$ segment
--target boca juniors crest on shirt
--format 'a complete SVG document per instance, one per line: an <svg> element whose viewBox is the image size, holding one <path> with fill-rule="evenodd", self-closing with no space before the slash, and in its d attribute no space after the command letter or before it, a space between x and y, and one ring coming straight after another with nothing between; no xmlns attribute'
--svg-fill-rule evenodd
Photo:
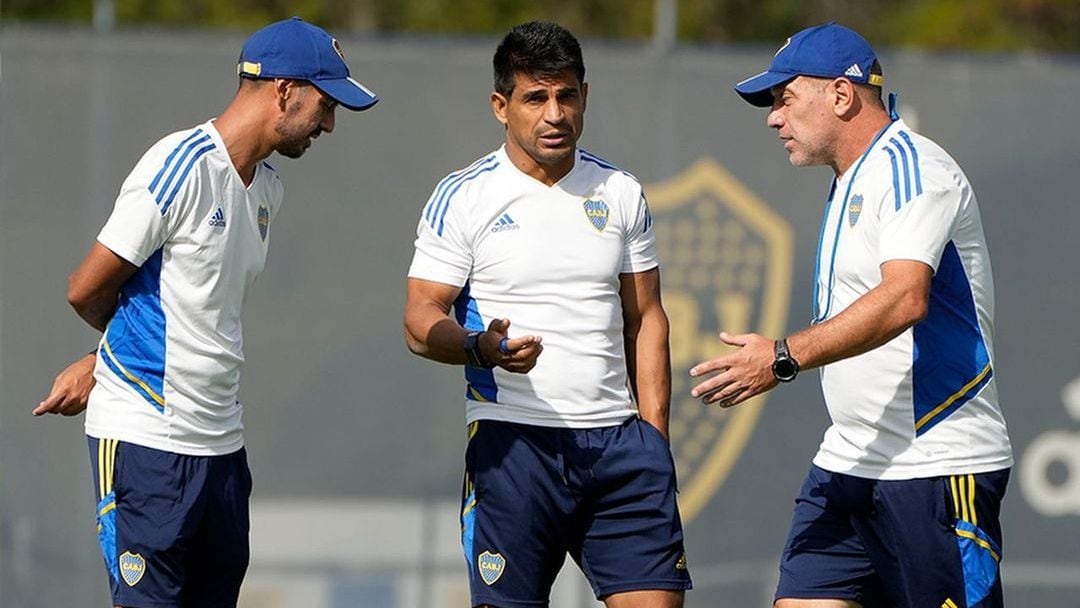
<svg viewBox="0 0 1080 608"><path fill-rule="evenodd" d="M587 199L583 204L584 210L587 217L592 224L597 230L602 232L605 228L608 221L609 211L607 204L599 200Z"/></svg>
<svg viewBox="0 0 1080 608"><path fill-rule="evenodd" d="M265 241L268 233L269 223L270 220L268 207L260 206L258 210L258 214L257 219L260 236L263 241Z"/></svg>
<svg viewBox="0 0 1080 608"><path fill-rule="evenodd" d="M125 551L119 558L119 570L122 578L128 585L133 587L140 581L144 574L146 566L144 558L140 555Z"/></svg>
<svg viewBox="0 0 1080 608"><path fill-rule="evenodd" d="M853 227L859 219L863 206L863 196L859 194L852 197L849 203L848 208L849 225Z"/></svg>
<svg viewBox="0 0 1080 608"><path fill-rule="evenodd" d="M502 554L485 551L477 557L478 569L482 580L489 586L495 583L501 576L505 568L506 561Z"/></svg>

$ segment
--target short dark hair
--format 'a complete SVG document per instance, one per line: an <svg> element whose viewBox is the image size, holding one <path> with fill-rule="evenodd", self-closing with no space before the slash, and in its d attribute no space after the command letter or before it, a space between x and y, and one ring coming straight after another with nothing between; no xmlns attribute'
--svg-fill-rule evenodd
<svg viewBox="0 0 1080 608"><path fill-rule="evenodd" d="M537 77L550 77L569 70L576 75L580 83L584 83L585 69L579 42L569 31L554 22L532 21L514 27L503 39L496 50L493 60L495 91L509 97L513 92L516 73L522 73Z"/></svg>

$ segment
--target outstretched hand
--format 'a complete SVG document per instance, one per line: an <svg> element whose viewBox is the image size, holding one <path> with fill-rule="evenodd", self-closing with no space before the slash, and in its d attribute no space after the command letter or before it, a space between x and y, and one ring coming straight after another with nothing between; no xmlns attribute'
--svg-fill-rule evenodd
<svg viewBox="0 0 1080 608"><path fill-rule="evenodd" d="M48 395L31 413L35 416L39 416L49 413L67 416L74 416L86 410L89 394L95 383L93 374L96 360L96 353L91 353L81 358L70 365L57 376Z"/></svg>
<svg viewBox="0 0 1080 608"><path fill-rule="evenodd" d="M695 378L716 372L713 376L694 387L691 391L691 397L700 398L704 404L717 404L724 408L736 405L775 387L779 383L772 372L772 365L775 356L774 341L757 334L745 334L733 335L721 331L720 338L724 343L738 348L733 352L724 356L699 363L690 370L690 376Z"/></svg>
<svg viewBox="0 0 1080 608"><path fill-rule="evenodd" d="M535 365L538 357L543 350L541 336L532 335L510 338L507 333L511 324L509 319L494 319L481 336L479 345L482 353L488 361L508 371L516 373L528 373Z"/></svg>

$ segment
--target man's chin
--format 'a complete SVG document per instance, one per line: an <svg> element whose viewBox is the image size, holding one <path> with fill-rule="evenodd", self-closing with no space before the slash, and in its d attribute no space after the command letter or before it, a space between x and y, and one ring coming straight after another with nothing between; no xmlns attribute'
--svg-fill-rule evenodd
<svg viewBox="0 0 1080 608"><path fill-rule="evenodd" d="M564 162L574 154L576 147L572 144L558 147L542 147L537 152L538 156L537 160L544 164L556 164Z"/></svg>
<svg viewBox="0 0 1080 608"><path fill-rule="evenodd" d="M276 149L279 154L288 158L295 159L299 158L306 152L307 148L303 146L283 146Z"/></svg>

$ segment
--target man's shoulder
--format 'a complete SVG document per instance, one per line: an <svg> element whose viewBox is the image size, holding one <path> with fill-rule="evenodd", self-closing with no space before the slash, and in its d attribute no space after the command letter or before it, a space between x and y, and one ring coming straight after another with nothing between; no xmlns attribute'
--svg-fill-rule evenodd
<svg viewBox="0 0 1080 608"><path fill-rule="evenodd" d="M636 176L613 163L583 148L579 148L578 152L583 171L588 171L594 179L600 179L640 187L640 183Z"/></svg>
<svg viewBox="0 0 1080 608"><path fill-rule="evenodd" d="M615 195L615 200L620 201L625 205L630 206L636 205L643 193L643 188L636 176L609 161L583 149L579 149L580 179L584 180L584 186L589 189L601 186L607 192Z"/></svg>
<svg viewBox="0 0 1080 608"><path fill-rule="evenodd" d="M489 177L506 162L501 156L498 149L476 159L465 166L452 171L440 180L436 186L436 193L450 190L465 183Z"/></svg>
<svg viewBox="0 0 1080 608"><path fill-rule="evenodd" d="M189 173L192 167L218 146L204 124L170 133L162 137L148 148L132 172L132 177L146 181L148 186L156 186L166 182L171 175L174 182L185 170Z"/></svg>
<svg viewBox="0 0 1080 608"><path fill-rule="evenodd" d="M899 196L901 204L925 192L946 190L967 186L967 179L959 165L948 152L933 140L916 132L901 121L892 127L875 143L866 160L867 166L858 178L864 188L879 188L885 193Z"/></svg>
<svg viewBox="0 0 1080 608"><path fill-rule="evenodd" d="M165 158L174 153L179 156L187 147L203 145L214 142L212 136L208 133L205 123L176 131L163 135L147 149L146 156L153 156Z"/></svg>

